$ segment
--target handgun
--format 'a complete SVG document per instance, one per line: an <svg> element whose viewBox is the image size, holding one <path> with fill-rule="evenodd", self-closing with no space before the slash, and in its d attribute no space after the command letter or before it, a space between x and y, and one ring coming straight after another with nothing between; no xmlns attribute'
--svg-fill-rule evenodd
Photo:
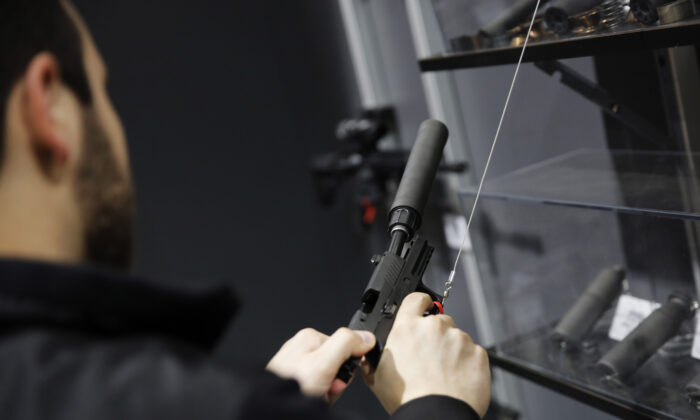
<svg viewBox="0 0 700 420"><path fill-rule="evenodd" d="M434 302L431 314L442 313L442 307L439 301L441 295L431 290L423 283L422 278L434 249L417 233L421 225L422 213L438 168L449 132L444 124L435 120L425 120L419 128L416 141L411 151L389 215L388 231L390 236L390 243L387 251L380 255L375 255L371 261L376 266L361 299L360 308L356 311L349 324L349 329L370 331L376 336L376 346L364 356L372 370L376 369L399 308L404 298L412 292L424 292L431 296ZM345 362L339 370L337 377L346 383L351 379L362 358L353 357Z"/></svg>

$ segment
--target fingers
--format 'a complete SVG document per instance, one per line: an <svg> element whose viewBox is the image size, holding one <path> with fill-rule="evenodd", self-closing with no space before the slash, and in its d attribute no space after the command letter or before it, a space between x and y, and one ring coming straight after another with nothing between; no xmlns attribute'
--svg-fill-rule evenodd
<svg viewBox="0 0 700 420"><path fill-rule="evenodd" d="M374 371L371 366L369 362L364 358L363 358L360 364L361 373L364 380L366 384L370 387L374 385Z"/></svg>
<svg viewBox="0 0 700 420"><path fill-rule="evenodd" d="M449 327L456 328L456 325L454 320L451 316L447 315L432 315L437 319L443 324Z"/></svg>
<svg viewBox="0 0 700 420"><path fill-rule="evenodd" d="M465 352L471 356L476 350L476 346L473 341L470 335L463 331L457 328L451 328L447 331L447 335L451 338L450 343L457 348L458 348Z"/></svg>
<svg viewBox="0 0 700 420"><path fill-rule="evenodd" d="M291 348L292 347L296 350L303 352L308 352L313 351L320 347L328 338L328 336L312 328L304 328L296 333L293 337L286 342L283 347Z"/></svg>
<svg viewBox="0 0 700 420"><path fill-rule="evenodd" d="M363 355L374 347L376 340L373 334L366 331L353 331L347 328L340 328L324 342L318 350L319 356L319 364L332 370L334 374L344 362L352 356L358 357Z"/></svg>
<svg viewBox="0 0 700 420"><path fill-rule="evenodd" d="M418 316L422 317L424 312L430 309L432 305L432 300L429 295L424 293L414 292L405 297L396 316L396 320Z"/></svg>
<svg viewBox="0 0 700 420"><path fill-rule="evenodd" d="M334 379L328 391L324 397L328 404L332 406L340 397L345 389L349 386L349 383L346 383L339 379Z"/></svg>
<svg viewBox="0 0 700 420"><path fill-rule="evenodd" d="M268 364L266 368L280 376L289 376L291 371L290 365L287 361L293 359L298 359L304 355L314 351L320 347L329 337L324 334L319 332L311 328L306 328L297 332L293 337L286 341L277 353L273 357Z"/></svg>
<svg viewBox="0 0 700 420"><path fill-rule="evenodd" d="M487 351L481 346L475 344L474 355L476 359L480 365L489 365L489 359Z"/></svg>
<svg viewBox="0 0 700 420"><path fill-rule="evenodd" d="M349 382L347 383L346 383L341 380L337 378L333 380L329 389L328 394L331 397L338 396L349 386Z"/></svg>

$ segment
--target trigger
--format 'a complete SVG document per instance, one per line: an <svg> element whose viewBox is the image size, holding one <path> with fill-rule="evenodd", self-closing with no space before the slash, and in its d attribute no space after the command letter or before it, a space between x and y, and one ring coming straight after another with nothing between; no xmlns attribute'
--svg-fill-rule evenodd
<svg viewBox="0 0 700 420"><path fill-rule="evenodd" d="M423 314L424 316L433 315L444 314L444 312L442 304L438 301L434 301L432 307L427 311Z"/></svg>

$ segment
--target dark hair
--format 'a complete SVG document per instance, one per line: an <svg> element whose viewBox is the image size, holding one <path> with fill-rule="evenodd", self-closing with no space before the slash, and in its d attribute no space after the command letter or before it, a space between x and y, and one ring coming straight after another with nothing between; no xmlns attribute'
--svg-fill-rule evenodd
<svg viewBox="0 0 700 420"><path fill-rule="evenodd" d="M92 97L83 62L81 39L77 28L59 0L0 0L0 166L2 162L4 147L5 119L7 101L12 88L22 76L32 58L39 53L44 51L52 53L58 61L60 67L62 79L84 105L90 105Z"/></svg>

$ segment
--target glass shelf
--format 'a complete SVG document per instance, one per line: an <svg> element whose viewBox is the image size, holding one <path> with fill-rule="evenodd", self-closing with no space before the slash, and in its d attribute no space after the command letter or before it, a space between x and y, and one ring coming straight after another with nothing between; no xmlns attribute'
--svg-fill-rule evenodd
<svg viewBox="0 0 700 420"><path fill-rule="evenodd" d="M522 62L552 60L651 49L672 47L695 44L700 36L700 19L693 18L687 21L650 27L630 26L621 31L564 37L552 37L529 43ZM517 63L523 46L502 46L468 51L457 51L419 59L419 65L422 72L442 71Z"/></svg>
<svg viewBox="0 0 700 420"><path fill-rule="evenodd" d="M685 387L700 371L700 362L690 357L694 323L686 321L679 332L623 383L607 383L595 363L616 343L607 337L616 305L612 304L598 321L577 351L561 349L551 338L552 327L567 313L602 269L614 266L624 267L627 294L656 302L665 302L670 293L677 290L695 298L697 293L694 263L698 255L688 236L700 228L700 180L693 170L700 167L700 154L593 149L579 149L491 179L487 178L471 231L475 253L490 302L487 315L498 327L495 340L499 344L488 351L493 365L621 418L666 419L700 418L700 412L686 396ZM460 192L464 211L471 209L475 194L474 190Z"/></svg>
<svg viewBox="0 0 700 420"><path fill-rule="evenodd" d="M645 15L637 10L632 10L625 0L600 0L596 2L585 1L571 2L567 5L541 2L538 14L533 25L524 61L550 60L688 45L694 45L700 35L700 20L697 15L698 8L692 0L676 0L659 8L658 13ZM467 2L460 0L430 0L447 48L446 53L420 59L421 71L434 71L517 63L537 0L475 0Z"/></svg>
<svg viewBox="0 0 700 420"><path fill-rule="evenodd" d="M604 210L618 212L695 220L700 220L700 179L695 171L700 170L700 154L685 154L670 152L615 151L580 149L521 169L487 181L482 192L482 198L508 200ZM473 201L476 190L460 191L463 202Z"/></svg>
<svg viewBox="0 0 700 420"><path fill-rule="evenodd" d="M700 362L689 357L692 333L677 337L675 342L669 343L643 365L625 384L607 385L594 365L600 357L616 343L606 336L612 314L602 318L586 341L584 349L574 352L561 350L550 338L551 326L542 328L489 349L490 361L494 365L621 418L664 419L679 419L700 418L700 413L684 394L685 385L700 371Z"/></svg>

